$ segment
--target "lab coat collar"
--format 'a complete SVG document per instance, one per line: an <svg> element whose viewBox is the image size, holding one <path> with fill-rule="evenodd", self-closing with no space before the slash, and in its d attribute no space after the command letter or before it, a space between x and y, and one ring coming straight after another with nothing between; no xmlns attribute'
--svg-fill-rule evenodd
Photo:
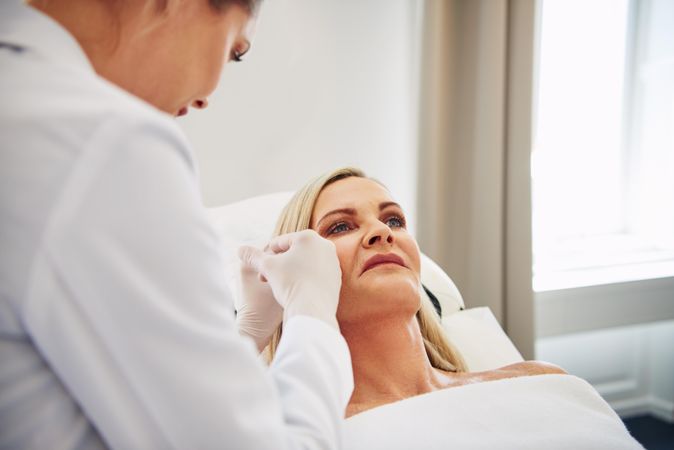
<svg viewBox="0 0 674 450"><path fill-rule="evenodd" d="M16 0L0 0L0 43L11 50L18 52L33 52L58 64L73 66L89 71L94 72L94 68L77 41L67 30L54 20L36 9Z"/></svg>

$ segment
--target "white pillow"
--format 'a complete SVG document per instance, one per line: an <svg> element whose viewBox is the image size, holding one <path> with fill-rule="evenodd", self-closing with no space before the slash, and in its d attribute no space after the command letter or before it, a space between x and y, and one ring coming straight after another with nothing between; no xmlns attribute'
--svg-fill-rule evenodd
<svg viewBox="0 0 674 450"><path fill-rule="evenodd" d="M438 300L440 304L443 317L447 316L465 308L463 299L458 289L454 283L439 265L438 265L430 258L421 252L421 269L420 274L422 283ZM428 296L424 290L423 295Z"/></svg>
<svg viewBox="0 0 674 450"><path fill-rule="evenodd" d="M522 360L521 356L504 332L488 308L478 308L463 310L464 302L458 289L452 280L435 262L422 253L421 258L421 281L440 302L444 324L449 338L463 356L470 371L477 371L491 369ZM242 245L250 245L262 248L267 242L273 232L277 219L283 208L292 196L293 192L279 192L250 198L223 206L207 209L209 217L221 239L226 261L226 276L234 299L235 307L240 307L239 284L239 262L236 250Z"/></svg>
<svg viewBox="0 0 674 450"><path fill-rule="evenodd" d="M505 333L488 307L477 307L460 311L442 318L442 322L449 340L460 352L469 371L476 372L494 369L524 360L512 342Z"/></svg>

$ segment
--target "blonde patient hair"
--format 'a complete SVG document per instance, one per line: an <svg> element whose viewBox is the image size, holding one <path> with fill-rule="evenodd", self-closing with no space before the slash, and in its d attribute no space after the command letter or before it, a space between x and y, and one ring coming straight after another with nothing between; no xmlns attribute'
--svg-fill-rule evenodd
<svg viewBox="0 0 674 450"><path fill-rule="evenodd" d="M359 169L351 167L343 167L324 174L310 181L303 187L297 191L285 207L280 215L273 236L309 229L312 215L317 199L325 187L337 181L351 177L367 178L380 184L377 180L367 177L364 172ZM466 372L465 363L458 352L446 337L442 325L433 305L427 297L421 294L421 285L420 288L420 309L416 314L427 355L432 366L438 369L455 372ZM273 335L271 341L266 350L266 356L269 362L273 359L282 334L282 326L280 325Z"/></svg>

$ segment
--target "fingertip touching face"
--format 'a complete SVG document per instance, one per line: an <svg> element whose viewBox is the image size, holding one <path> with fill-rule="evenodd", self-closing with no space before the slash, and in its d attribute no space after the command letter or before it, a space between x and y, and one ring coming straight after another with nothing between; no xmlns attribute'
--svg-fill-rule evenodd
<svg viewBox="0 0 674 450"><path fill-rule="evenodd" d="M311 228L335 244L342 273L342 285L337 315L340 325L351 322L357 323L364 319L383 318L390 314L414 314L419 308L420 259L418 246L413 236L408 232L404 212L382 185L370 179L358 177L348 177L328 185L318 196L311 219Z"/></svg>
<svg viewBox="0 0 674 450"><path fill-rule="evenodd" d="M256 25L256 17L235 2L220 11L212 7L207 0L170 2L166 10L160 13L154 12L133 39L127 38L120 58L109 64L117 64L121 69L110 68L120 85L163 111L176 116L187 114L190 108L202 109L208 106L208 97L217 87L224 65L229 62L238 62L250 48Z"/></svg>

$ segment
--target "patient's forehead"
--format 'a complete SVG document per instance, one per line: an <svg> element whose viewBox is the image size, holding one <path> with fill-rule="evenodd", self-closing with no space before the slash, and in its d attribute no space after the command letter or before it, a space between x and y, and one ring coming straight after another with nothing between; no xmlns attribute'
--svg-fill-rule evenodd
<svg viewBox="0 0 674 450"><path fill-rule="evenodd" d="M383 186L377 182L366 178L358 177L349 177L337 181L324 188L319 195L315 204L312 216L311 223L312 229L316 224L328 212L338 209L348 208L359 209L365 207L373 207L378 208L381 203L395 201L391 196L390 192Z"/></svg>

